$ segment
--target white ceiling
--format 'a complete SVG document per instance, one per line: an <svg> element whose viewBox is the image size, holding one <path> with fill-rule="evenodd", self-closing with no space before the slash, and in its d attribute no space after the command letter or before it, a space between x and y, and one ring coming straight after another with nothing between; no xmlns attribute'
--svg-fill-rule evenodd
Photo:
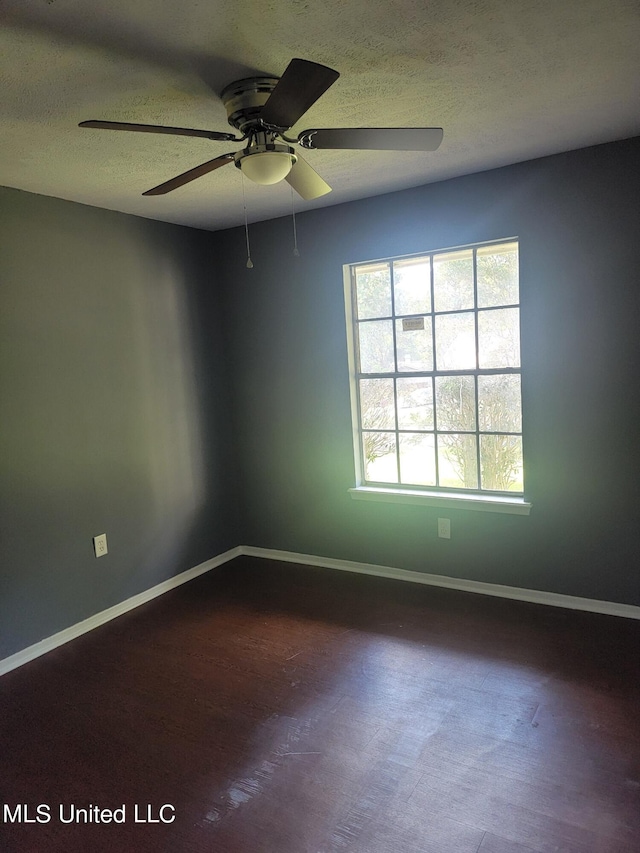
<svg viewBox="0 0 640 853"><path fill-rule="evenodd" d="M110 0L105 4L83 0L0 0L0 185L161 220L215 230L243 222L241 175L231 164L163 197L141 197L142 191L239 145L193 138L79 129L81 120L102 119L231 131L218 93L231 81L256 74L281 75L291 58L300 57L334 67L342 76L293 129L338 126L443 126L444 142L436 153L308 151L304 156L334 189L332 193L312 203L296 198L296 210L339 203L572 149L640 134L640 4L635 0L357 0ZM262 188L245 181L250 222L285 215L292 207L288 184Z"/></svg>

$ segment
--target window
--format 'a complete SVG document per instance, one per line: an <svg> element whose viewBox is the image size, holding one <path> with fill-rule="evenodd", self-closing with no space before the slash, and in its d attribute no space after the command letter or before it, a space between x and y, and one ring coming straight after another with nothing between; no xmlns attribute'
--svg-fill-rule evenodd
<svg viewBox="0 0 640 853"><path fill-rule="evenodd" d="M354 264L346 268L346 289L352 375L352 397L357 467L356 491L373 491L380 495L439 496L483 503L518 511L530 505L524 503L521 387L518 241L514 238L497 242L375 262Z"/></svg>

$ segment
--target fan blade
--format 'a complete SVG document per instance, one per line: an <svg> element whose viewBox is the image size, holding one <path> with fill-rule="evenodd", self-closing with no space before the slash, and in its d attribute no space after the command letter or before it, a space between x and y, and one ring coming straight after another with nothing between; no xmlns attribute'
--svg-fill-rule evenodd
<svg viewBox="0 0 640 853"><path fill-rule="evenodd" d="M291 128L300 118L340 76L338 72L323 65L294 57L290 62L260 113L260 117L266 124L281 128Z"/></svg>
<svg viewBox="0 0 640 853"><path fill-rule="evenodd" d="M331 188L309 164L298 153L296 162L285 179L294 190L305 200L311 200L322 196L332 191Z"/></svg>
<svg viewBox="0 0 640 853"><path fill-rule="evenodd" d="M332 128L330 129L315 129L303 131L298 137L298 141L303 147L313 149L347 149L413 151L435 151L443 140L443 128Z"/></svg>
<svg viewBox="0 0 640 853"><path fill-rule="evenodd" d="M142 194L145 196L158 195L167 193L196 179L228 163L233 161L234 157L233 153L228 153L215 158L189 170L147 191Z"/></svg>
<svg viewBox="0 0 640 853"><path fill-rule="evenodd" d="M228 141L241 141L232 134L220 132L174 127L131 123L94 120L80 122L79 127L141 132L199 137L215 140Z"/></svg>

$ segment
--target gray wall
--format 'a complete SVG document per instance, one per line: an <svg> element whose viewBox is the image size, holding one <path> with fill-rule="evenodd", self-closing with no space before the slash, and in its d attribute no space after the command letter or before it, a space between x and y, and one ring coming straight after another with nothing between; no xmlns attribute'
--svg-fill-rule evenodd
<svg viewBox="0 0 640 853"><path fill-rule="evenodd" d="M244 231L236 229L214 235L213 245L224 281L225 315L235 326L232 347L235 430L240 461L242 543L422 571L640 605L640 526L636 501L640 476L638 429L640 410L640 340L639 139L577 151L359 202L304 213L297 218L301 258L293 258L290 218L251 226L253 270L245 270ZM351 501L346 491L354 481L344 316L342 264L515 235L520 237L524 415L527 495L535 504L530 518ZM452 541L436 539L436 516L452 518Z"/></svg>
<svg viewBox="0 0 640 853"><path fill-rule="evenodd" d="M238 543L227 382L215 266L210 264L209 234L0 188L0 659L234 546ZM97 560L92 554L92 536L104 532L108 534L109 554Z"/></svg>
<svg viewBox="0 0 640 853"><path fill-rule="evenodd" d="M640 421L640 249L638 219L640 139L570 153L298 216L301 259L293 258L290 218L251 226L253 270L246 270L243 229L209 234L5 189L0 196L0 659L238 544L262 546L640 605L640 525L635 501L640 475L637 426ZM354 479L343 299L342 264L516 235L520 237L524 413L527 493L534 505L530 518L451 510L453 540L436 539L437 509L351 501L347 493ZM108 534L109 556L95 560L91 536Z"/></svg>

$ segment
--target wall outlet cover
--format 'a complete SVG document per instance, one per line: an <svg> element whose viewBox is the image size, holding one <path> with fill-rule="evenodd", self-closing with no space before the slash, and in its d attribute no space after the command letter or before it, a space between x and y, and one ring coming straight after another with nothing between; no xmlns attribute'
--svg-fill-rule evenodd
<svg viewBox="0 0 640 853"><path fill-rule="evenodd" d="M102 534L97 536L93 537L93 541L94 551L96 557L100 557L105 555L108 553L107 542L107 538L106 534Z"/></svg>
<svg viewBox="0 0 640 853"><path fill-rule="evenodd" d="M446 518L438 518L437 522L438 528L438 537L440 538L451 539L451 530L450 519Z"/></svg>

